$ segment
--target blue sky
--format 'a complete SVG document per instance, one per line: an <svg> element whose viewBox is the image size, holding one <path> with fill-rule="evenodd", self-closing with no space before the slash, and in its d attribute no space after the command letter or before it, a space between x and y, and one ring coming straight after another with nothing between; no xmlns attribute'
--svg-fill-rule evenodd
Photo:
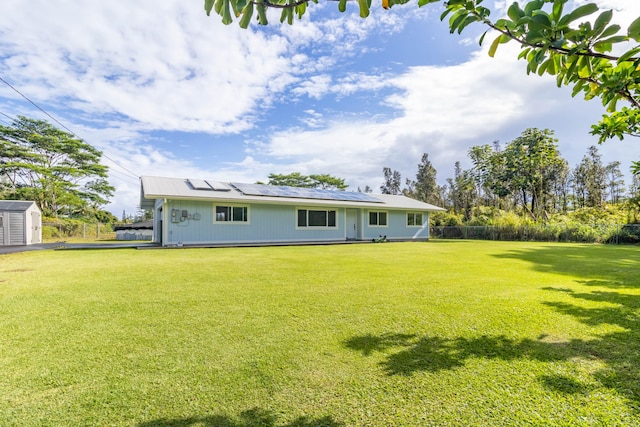
<svg viewBox="0 0 640 427"><path fill-rule="evenodd" d="M466 154L469 147L498 140L505 144L530 127L554 129L562 154L574 167L596 141L588 131L604 112L599 102L571 98L568 88L558 89L553 79L525 75L526 63L517 61L518 46L502 45L493 60L475 40L484 29L479 26L461 35L450 35L445 23L440 22L441 5L418 8L414 2L385 12L375 0L369 19L359 19L356 3L349 3L346 14L337 13L337 2L312 3L305 18L291 26L280 24L277 14L270 15L271 26L261 27L253 23L248 30L222 25L217 16L206 17L201 0L83 2L32 0L7 0L0 3L0 76L92 145L102 150L111 172L110 181L118 190L107 208L119 217L124 209L131 214L139 202L138 176L149 175L247 182L265 181L269 173L327 173L344 178L352 189L368 185L377 190L382 182L382 167L398 169L404 177L414 178L422 153L428 153L437 171L440 184L453 175L454 162L470 167ZM5 85L0 84L0 114L49 119ZM620 160L626 172L632 159L640 159L640 140L627 139L598 147L605 162ZM615 9L614 19L625 26L640 14L640 2L625 0L597 0L601 6ZM505 1L498 1L493 8L496 16L504 12Z"/></svg>

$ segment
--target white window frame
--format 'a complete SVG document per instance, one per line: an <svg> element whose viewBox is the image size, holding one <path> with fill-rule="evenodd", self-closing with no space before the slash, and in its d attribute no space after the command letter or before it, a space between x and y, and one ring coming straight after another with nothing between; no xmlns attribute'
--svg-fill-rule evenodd
<svg viewBox="0 0 640 427"><path fill-rule="evenodd" d="M216 224L239 225L249 225L251 216L250 213L250 205L232 204L214 204L213 209L213 223ZM217 208L219 207L231 208L231 216L232 216L231 220L217 220ZM233 221L233 208L246 208L246 221Z"/></svg>
<svg viewBox="0 0 640 427"><path fill-rule="evenodd" d="M388 228L389 224L389 218L390 220L389 212L384 210L370 210L368 211L367 212L367 221L368 227L373 228ZM386 224L384 225L375 224L371 224L371 216L372 212L376 214L377 221L379 224L380 220L380 215L381 213L385 214L386 218Z"/></svg>
<svg viewBox="0 0 640 427"><path fill-rule="evenodd" d="M336 208L329 208L309 207L301 206L295 208L295 228L301 230L333 230L338 228L339 223L338 219L339 215L338 216L339 210ZM309 211L322 211L326 212L327 225L309 225ZM306 211L306 225L299 225L299 211L303 210ZM329 225L329 212L334 212L335 222L333 226Z"/></svg>
<svg viewBox="0 0 640 427"><path fill-rule="evenodd" d="M412 227L419 228L423 226L426 218L425 217L426 214L423 212L413 211L415 212L407 212L406 215L406 226L408 227ZM419 224L415 224L415 216L420 214L421 218L421 223ZM410 215L414 215L414 224L410 224L409 221L409 217Z"/></svg>

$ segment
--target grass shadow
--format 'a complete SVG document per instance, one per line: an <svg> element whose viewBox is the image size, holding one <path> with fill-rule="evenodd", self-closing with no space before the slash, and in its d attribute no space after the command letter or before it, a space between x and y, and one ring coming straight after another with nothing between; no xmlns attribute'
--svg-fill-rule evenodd
<svg viewBox="0 0 640 427"><path fill-rule="evenodd" d="M637 272L640 264L640 251L637 247L625 246L585 245L550 245L523 248L507 251L493 256L504 259L515 259L530 262L532 270L567 275L577 278L576 283L588 286L608 287L612 289L619 288L640 288L640 276Z"/></svg>
<svg viewBox="0 0 640 427"><path fill-rule="evenodd" d="M393 347L409 345L416 336L415 334L384 334L377 336L370 334L353 337L344 343L347 348L361 352L363 355L368 356L374 352L381 352Z"/></svg>
<svg viewBox="0 0 640 427"><path fill-rule="evenodd" d="M383 334L377 337L370 334L360 336L356 336L344 342L345 347L362 352L366 357L374 350L391 350L391 352L381 364L388 375L410 375L418 371L436 372L443 370L450 370L464 365L467 359L476 358L512 360L520 358L527 358L543 361L560 360L574 356L575 352L572 348L575 342L555 343L544 342L542 337L538 340L527 339L515 340L502 336L489 336L485 335L475 338L461 338L449 339L432 336L417 337L411 334Z"/></svg>
<svg viewBox="0 0 640 427"><path fill-rule="evenodd" d="M278 424L276 415L273 412L259 408L254 408L243 412L237 417L231 417L227 415L198 416L170 419L161 419L140 423L137 427L244 427L340 427L344 425L337 422L331 417L327 416L319 418L300 417L290 423L282 424Z"/></svg>
<svg viewBox="0 0 640 427"><path fill-rule="evenodd" d="M586 395L591 389L591 388L567 376L561 375L542 375L539 379L544 386L548 389L554 391L566 394L582 394Z"/></svg>
<svg viewBox="0 0 640 427"><path fill-rule="evenodd" d="M620 247L551 245L514 250L496 256L508 259L518 259L530 262L533 270L567 275L575 278L576 287L545 287L545 291L566 295L563 301L551 300L542 303L563 315L570 316L588 326L612 325L619 327L613 332L603 333L593 338L582 338L559 342L549 341L543 333L536 339L513 339L502 335L492 336L445 338L434 336L413 336L409 334L389 333L378 336L364 335L351 338L344 344L349 348L361 351L365 356L382 348L388 353L380 363L387 375L411 375L417 372L433 372L458 369L474 358L509 360L527 359L544 362L582 360L597 360L602 367L590 375L593 381L625 397L634 412L640 412L640 371L635 367L640 366L640 295L633 294L640 285L639 263L640 253L636 248ZM552 391L568 394L589 393L592 387L567 376L557 375L543 375L539 379L542 386Z"/></svg>

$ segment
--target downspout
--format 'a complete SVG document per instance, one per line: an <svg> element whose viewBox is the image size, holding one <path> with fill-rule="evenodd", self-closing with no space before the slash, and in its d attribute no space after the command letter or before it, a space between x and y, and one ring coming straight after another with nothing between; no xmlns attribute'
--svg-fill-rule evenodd
<svg viewBox="0 0 640 427"><path fill-rule="evenodd" d="M166 242L168 238L168 225L167 218L168 220L167 205L167 198L163 199L162 212L162 225L161 246L166 246Z"/></svg>

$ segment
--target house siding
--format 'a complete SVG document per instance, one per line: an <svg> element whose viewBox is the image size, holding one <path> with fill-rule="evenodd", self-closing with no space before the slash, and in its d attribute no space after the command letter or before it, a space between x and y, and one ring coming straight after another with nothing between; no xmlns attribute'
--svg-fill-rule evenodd
<svg viewBox="0 0 640 427"><path fill-rule="evenodd" d="M364 209L361 218L362 227L363 231L362 235L364 240L375 239L385 235L388 239L394 240L419 239L429 239L429 228L428 226L429 216L427 211L410 211L413 212L418 212L423 214L423 226L407 226L407 211ZM387 226L369 226L369 211L377 212L382 211L387 213Z"/></svg>
<svg viewBox="0 0 640 427"><path fill-rule="evenodd" d="M251 204L216 202L203 202L184 200L170 200L163 205L163 244L167 246L218 243L279 242L312 241L329 241L344 240L346 236L344 227L345 219L345 208L326 208L336 211L336 227L297 227L297 209L320 209L316 207L286 205ZM215 206L248 206L248 222L214 222ZM188 212L185 220L174 222L172 215L172 210Z"/></svg>

